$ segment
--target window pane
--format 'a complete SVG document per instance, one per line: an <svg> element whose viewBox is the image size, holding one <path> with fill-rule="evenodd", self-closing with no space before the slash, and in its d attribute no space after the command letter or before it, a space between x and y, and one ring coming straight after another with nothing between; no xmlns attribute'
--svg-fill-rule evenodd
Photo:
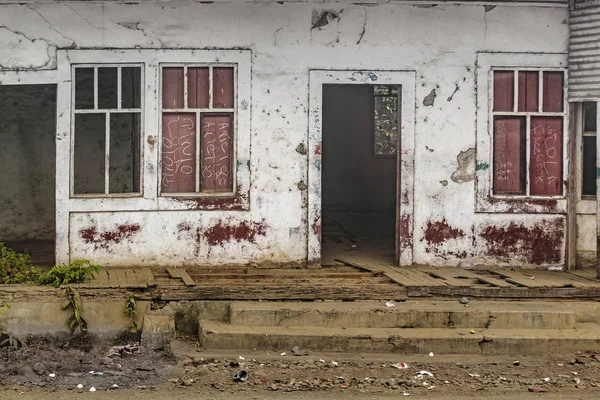
<svg viewBox="0 0 600 400"><path fill-rule="evenodd" d="M209 108L209 98L210 94L209 89L209 68L188 68L188 108Z"/></svg>
<svg viewBox="0 0 600 400"><path fill-rule="evenodd" d="M563 112L563 72L558 71L556 72L543 72L543 112Z"/></svg>
<svg viewBox="0 0 600 400"><path fill-rule="evenodd" d="M374 94L377 95L389 95L389 88L388 86L376 85L374 87Z"/></svg>
<svg viewBox="0 0 600 400"><path fill-rule="evenodd" d="M141 108L141 67L123 67L121 72L122 76L121 81L122 91L121 108Z"/></svg>
<svg viewBox="0 0 600 400"><path fill-rule="evenodd" d="M596 136L583 136L583 174L582 195L596 195Z"/></svg>
<svg viewBox="0 0 600 400"><path fill-rule="evenodd" d="M112 67L110 68L98 68L98 109L113 109L117 108L117 67Z"/></svg>
<svg viewBox="0 0 600 400"><path fill-rule="evenodd" d="M193 113L184 113L178 114L168 113L164 113L162 119L162 181L162 193L195 193L196 183L196 115Z"/></svg>
<svg viewBox="0 0 600 400"><path fill-rule="evenodd" d="M514 99L514 71L494 71L494 100L493 111L513 111Z"/></svg>
<svg viewBox="0 0 600 400"><path fill-rule="evenodd" d="M74 144L74 194L105 194L105 114L75 114L75 121Z"/></svg>
<svg viewBox="0 0 600 400"><path fill-rule="evenodd" d="M215 67L213 70L213 108L234 108L234 69L230 67L222 68L224 67Z"/></svg>
<svg viewBox="0 0 600 400"><path fill-rule="evenodd" d="M530 145L530 189L532 195L560 195L562 192L562 134L563 126L562 117L531 117Z"/></svg>
<svg viewBox="0 0 600 400"><path fill-rule="evenodd" d="M75 109L94 109L94 68L75 68Z"/></svg>
<svg viewBox="0 0 600 400"><path fill-rule="evenodd" d="M201 167L202 175L202 191L232 191L232 151L233 147L232 122L232 115L206 115L202 117L202 136L201 140L202 150L202 163Z"/></svg>
<svg viewBox="0 0 600 400"><path fill-rule="evenodd" d="M163 68L162 85L162 109L180 109L184 108L184 68Z"/></svg>
<svg viewBox="0 0 600 400"><path fill-rule="evenodd" d="M397 117L398 103L398 98L389 96L374 96L374 149L375 155L396 155L398 135Z"/></svg>
<svg viewBox="0 0 600 400"><path fill-rule="evenodd" d="M529 112L534 112L538 111L538 86L539 81L538 72L534 71L520 71L519 76L518 89L519 93L518 100L518 111Z"/></svg>
<svg viewBox="0 0 600 400"><path fill-rule="evenodd" d="M110 155L109 188L110 193L140 193L140 113L114 113L110 115Z"/></svg>
<svg viewBox="0 0 600 400"><path fill-rule="evenodd" d="M515 117L508 118L502 117L495 117L494 123L494 193L499 194L524 194L525 185L524 182L525 153L523 150L525 147L525 122L523 118Z"/></svg>
<svg viewBox="0 0 600 400"><path fill-rule="evenodd" d="M592 102L587 102L583 104L584 120L584 132L597 132L597 108L596 103Z"/></svg>

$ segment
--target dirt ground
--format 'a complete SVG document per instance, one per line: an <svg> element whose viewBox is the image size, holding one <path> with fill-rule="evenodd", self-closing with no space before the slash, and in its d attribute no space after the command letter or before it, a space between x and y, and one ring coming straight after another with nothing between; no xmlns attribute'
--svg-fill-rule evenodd
<svg viewBox="0 0 600 400"><path fill-rule="evenodd" d="M175 340L167 350L155 351L132 345L126 348L101 345L31 340L27 346L19 350L0 348L0 398L47 399L78 399L93 396L109 399L127 398L162 399L224 399L233 396L243 399L362 399L383 399L409 396L436 399L482 398L527 399L539 398L558 399L591 399L600 396L600 354L541 355L536 357L411 355L309 354L298 348L274 352L255 351L210 353L199 351L194 342ZM233 375L242 370L248 372L248 379L242 382L233 380Z"/></svg>

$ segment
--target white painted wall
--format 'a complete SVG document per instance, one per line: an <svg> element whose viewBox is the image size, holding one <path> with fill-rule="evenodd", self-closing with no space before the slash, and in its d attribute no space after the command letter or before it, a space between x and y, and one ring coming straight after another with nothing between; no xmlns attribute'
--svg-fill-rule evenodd
<svg viewBox="0 0 600 400"><path fill-rule="evenodd" d="M298 144L307 144L309 69L399 70L417 71L413 261L420 263L470 266L503 262L522 263L531 260L525 251L507 249L507 257L490 255L489 244L479 235L490 225L502 228L513 222L527 229L548 221L562 220L563 216L498 214L474 214L474 180L458 184L451 179L460 152L476 146L476 52L566 53L568 36L567 8L500 6L486 12L483 6L446 5L428 8L391 4L364 6L345 4L259 3L253 4L202 4L182 1L164 4L119 4L53 3L0 5L0 69L54 69L56 48L243 48L252 50L251 190L249 211L182 211L73 214L70 219L70 258L88 258L106 265L168 265L307 261L306 193L298 188L299 181L307 182L307 156L295 151ZM261 224L252 241L232 240L211 247L202 236L197 241L193 234L219 224L230 225ZM95 226L98 232L112 232L120 225L139 225L139 230L105 247L83 242L79 231ZM465 234L433 247L423 238L428 222L444 221ZM341 16L322 28L311 30L313 9L339 11ZM433 106L423 106L423 100L434 88L437 95ZM189 224L190 229L181 233L181 224Z"/></svg>

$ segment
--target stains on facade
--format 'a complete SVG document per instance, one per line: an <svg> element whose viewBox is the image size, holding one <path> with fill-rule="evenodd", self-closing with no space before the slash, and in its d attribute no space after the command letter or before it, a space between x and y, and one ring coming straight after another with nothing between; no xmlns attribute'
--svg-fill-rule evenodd
<svg viewBox="0 0 600 400"><path fill-rule="evenodd" d="M264 223L250 222L246 221L237 223L230 223L221 221L217 224L203 231L203 236L207 243L212 246L222 245L228 242L246 242L255 243L256 236L266 236L266 227Z"/></svg>
<svg viewBox="0 0 600 400"><path fill-rule="evenodd" d="M400 230L399 239L399 244L401 252L408 249L412 249L413 244L412 221L411 216L407 214L403 214L400 218L399 225L399 232Z"/></svg>
<svg viewBox="0 0 600 400"><path fill-rule="evenodd" d="M95 249L109 249L111 245L120 243L124 240L128 239L141 230L141 226L138 224L126 224L117 226L115 229L108 231L103 231L99 232L96 226L83 229L80 230L80 238L87 244L93 244Z"/></svg>
<svg viewBox="0 0 600 400"><path fill-rule="evenodd" d="M564 248L564 241L565 223L563 219L556 219L552 220L545 220L536 223L531 227L527 227L523 224L512 222L505 226L486 226L479 235L483 239L487 255L509 262L524 258L528 263L537 265L562 263Z"/></svg>
<svg viewBox="0 0 600 400"><path fill-rule="evenodd" d="M460 229L454 228L448 224L448 223L444 217L442 220L433 222L428 220L422 241L426 241L429 246L436 246L442 244L448 240L461 238L465 236L465 232Z"/></svg>
<svg viewBox="0 0 600 400"><path fill-rule="evenodd" d="M436 98L437 97L436 90L434 89L432 89L430 93L424 98L423 103L424 106L433 106Z"/></svg>
<svg viewBox="0 0 600 400"><path fill-rule="evenodd" d="M316 216L312 224L312 229L314 234L318 236L321 236L322 226L321 218Z"/></svg>

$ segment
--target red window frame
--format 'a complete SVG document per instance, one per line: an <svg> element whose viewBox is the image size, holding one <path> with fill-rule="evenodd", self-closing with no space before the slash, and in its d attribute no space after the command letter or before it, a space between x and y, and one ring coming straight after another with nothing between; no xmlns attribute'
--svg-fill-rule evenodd
<svg viewBox="0 0 600 400"><path fill-rule="evenodd" d="M181 196L234 193L236 96L237 71L235 64L167 64L160 67L161 107L161 156L160 193L164 196Z"/></svg>
<svg viewBox="0 0 600 400"><path fill-rule="evenodd" d="M491 121L491 130L493 137L492 167L493 194L497 196L517 196L550 197L563 195L564 156L565 102L565 70L536 69L494 68L492 72Z"/></svg>

